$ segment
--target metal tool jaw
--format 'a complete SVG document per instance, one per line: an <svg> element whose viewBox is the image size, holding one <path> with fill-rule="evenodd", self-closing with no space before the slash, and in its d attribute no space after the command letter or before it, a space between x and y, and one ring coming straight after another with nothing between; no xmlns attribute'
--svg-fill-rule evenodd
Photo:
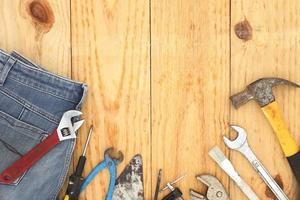
<svg viewBox="0 0 300 200"><path fill-rule="evenodd" d="M115 164L113 165L117 165L123 161L124 157L123 153L120 151L118 151L117 156L115 155L113 155L114 149L113 147L106 149L104 155L104 159L107 165L107 166L111 166L112 165L111 161L112 162Z"/></svg>
<svg viewBox="0 0 300 200"><path fill-rule="evenodd" d="M201 176L196 176L196 179L206 185L208 188L207 192L205 196L193 190L190 190L190 196L192 200L229 200L229 197L224 187L220 181L215 177L211 175L199 175Z"/></svg>
<svg viewBox="0 0 300 200"><path fill-rule="evenodd" d="M66 112L65 112L62 117L57 129L57 131L58 137L60 141L76 138L76 132L81 126L84 122L84 120L80 120L76 122L72 123L72 118L79 117L83 113L77 110L70 110Z"/></svg>
<svg viewBox="0 0 300 200"><path fill-rule="evenodd" d="M247 138L247 134L245 130L241 127L233 125L229 126L238 134L235 140L231 140L229 139L225 136L223 136L224 141L227 146L231 149L235 150L239 150L241 148L245 145L249 146L248 145Z"/></svg>
<svg viewBox="0 0 300 200"><path fill-rule="evenodd" d="M230 99L235 108L237 108L244 104L253 99L257 101L258 104L262 107L276 100L275 99L275 98L272 91L272 88L278 85L286 85L296 87L300 87L300 85L284 79L275 77L270 77L268 78L262 78L255 81L248 85L246 89L243 91L231 96Z"/></svg>

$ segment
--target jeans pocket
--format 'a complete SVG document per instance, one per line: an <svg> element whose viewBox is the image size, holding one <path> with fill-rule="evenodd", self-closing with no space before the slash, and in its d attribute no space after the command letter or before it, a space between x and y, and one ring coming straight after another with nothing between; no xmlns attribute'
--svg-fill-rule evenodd
<svg viewBox="0 0 300 200"><path fill-rule="evenodd" d="M44 139L46 135L43 130L23 122L15 118L4 112L0 111L0 173L1 173L14 162L40 142L40 141ZM20 177L13 185L17 185L21 179ZM1 181L0 184L4 184Z"/></svg>

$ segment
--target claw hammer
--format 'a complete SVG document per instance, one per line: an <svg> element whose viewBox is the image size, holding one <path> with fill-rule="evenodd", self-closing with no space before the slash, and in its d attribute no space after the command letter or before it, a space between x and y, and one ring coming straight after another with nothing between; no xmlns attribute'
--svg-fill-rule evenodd
<svg viewBox="0 0 300 200"><path fill-rule="evenodd" d="M272 127L280 143L282 149L296 178L298 183L300 183L300 156L299 147L286 126L283 119L278 105L273 94L272 89L274 86L281 85L285 85L297 87L300 87L300 85L284 79L272 77L268 78L264 78L256 80L246 87L246 89L230 97L232 103L235 109L251 100L255 100L261 108L265 116L268 120Z"/></svg>

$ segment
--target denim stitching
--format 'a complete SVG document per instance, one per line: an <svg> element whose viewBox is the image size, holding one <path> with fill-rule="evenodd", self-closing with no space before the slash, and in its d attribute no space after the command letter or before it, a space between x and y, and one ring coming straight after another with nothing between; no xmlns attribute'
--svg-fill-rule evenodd
<svg viewBox="0 0 300 200"><path fill-rule="evenodd" d="M83 83L75 81L64 77L63 76L59 76L55 74L45 70L41 70L40 68L35 68L25 63L20 60L17 60L18 63L19 61L22 65L23 66L31 69L35 71L43 73L54 77L58 79L62 79L62 80L72 84L75 84L73 83L81 85Z"/></svg>
<svg viewBox="0 0 300 200"><path fill-rule="evenodd" d="M58 79L62 79L67 82L71 83L82 84L82 83L77 81L71 80L61 76L59 76L50 72L36 68L25 63L20 60L17 60L17 62L19 62L25 66L23 67L26 67L40 72L53 76L57 77ZM2 50L0 48L0 54L5 55L3 56L11 57L11 56ZM36 64L35 62L34 64Z"/></svg>
<svg viewBox="0 0 300 200"><path fill-rule="evenodd" d="M13 94L9 91L3 88L0 88L0 92L1 92L7 96L8 97L14 100L18 103L26 108L31 111L38 115L39 115L44 118L56 124L58 124L60 120L57 119L51 114L46 111L41 111L40 108L37 107L33 105L29 102Z"/></svg>
<svg viewBox="0 0 300 200"><path fill-rule="evenodd" d="M18 130L15 129L16 132L20 135L26 136L29 137L34 140L41 141L42 137L43 137L42 133L46 131L40 131L28 129L26 127L22 127L21 128L29 130L33 132L37 131L39 133L33 134L32 134ZM20 127L20 126L12 124L8 121L6 121L10 124L11 128L18 127ZM2 117L5 121L6 119L1 116L1 119ZM0 124L2 125L1 121Z"/></svg>
<svg viewBox="0 0 300 200"><path fill-rule="evenodd" d="M18 117L17 118L19 121L22 116L25 110L25 107L23 107Z"/></svg>
<svg viewBox="0 0 300 200"><path fill-rule="evenodd" d="M2 111L0 111L0 118L4 119L5 120L10 124L12 125L10 126L13 126L29 130L35 132L46 132L46 131L38 127L36 127L20 120L15 118L12 116ZM10 118L12 119L7 119ZM12 123L10 122L13 121Z"/></svg>
<svg viewBox="0 0 300 200"><path fill-rule="evenodd" d="M53 123L58 124L60 120L57 119L49 113L45 111L41 111L35 106L23 99L21 99L12 94L7 90L3 88L0 88L0 92L4 94L6 96L10 98L21 105L25 107L29 110L48 120Z"/></svg>
<svg viewBox="0 0 300 200"><path fill-rule="evenodd" d="M12 71L11 74L12 75L8 77L11 78L12 78L13 75L15 77L14 80L18 79L18 82L21 82L25 84L26 85L30 85L31 87L39 89L44 91L45 92L55 95L59 96L61 98L65 98L69 101L72 101L69 99L75 96L77 96L73 93L78 92L77 90L71 90L68 88L63 88L63 90L68 91L68 93L64 95L61 94L62 90L57 89L46 86L41 86L39 83L39 81L28 80L28 78L24 76L22 76L17 73ZM54 79L53 81L55 81ZM77 103L76 101L75 103Z"/></svg>
<svg viewBox="0 0 300 200"><path fill-rule="evenodd" d="M0 85L2 86L4 83L12 67L16 63L16 59L12 57L9 57L6 62L4 66L3 65L2 70L0 74Z"/></svg>
<svg viewBox="0 0 300 200"><path fill-rule="evenodd" d="M9 151L22 157L23 155L16 149L11 145L5 142L4 140L0 139L0 141Z"/></svg>
<svg viewBox="0 0 300 200"><path fill-rule="evenodd" d="M68 170L72 159L71 159L75 144L75 140L74 139L70 142L71 143L67 145L67 149L65 158L66 158L64 163L63 170L61 170L61 172L59 176L59 180L58 184L54 185L51 190L50 194L53 193L53 195L52 200L55 200L57 196L57 195L61 189L62 185L63 185L64 181L68 174L67 173Z"/></svg>
<svg viewBox="0 0 300 200"><path fill-rule="evenodd" d="M63 100L68 101L72 103L78 103L74 101L73 101L62 96L60 96L56 94L54 94L48 91L42 90L42 88L39 88L34 86L29 83L30 84L26 84L24 80L24 82L18 78L19 79L16 79L12 77L8 77L7 79L10 79L15 81L23 85L31 88L40 92L50 95L54 97L56 97Z"/></svg>

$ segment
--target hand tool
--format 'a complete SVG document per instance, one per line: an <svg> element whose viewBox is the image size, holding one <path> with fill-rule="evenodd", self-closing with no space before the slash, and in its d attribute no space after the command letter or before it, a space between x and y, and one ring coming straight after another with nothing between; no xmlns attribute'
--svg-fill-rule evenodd
<svg viewBox="0 0 300 200"><path fill-rule="evenodd" d="M241 178L234 168L231 162L226 158L224 154L218 146L214 146L209 152L209 154L216 163L226 172L229 176L240 188L243 192L248 198L250 200L259 200L259 199L252 189L248 186L246 182Z"/></svg>
<svg viewBox="0 0 300 200"><path fill-rule="evenodd" d="M89 174L86 178L81 187L81 192L86 188L88 184L92 181L97 174L106 168L110 169L109 170L110 176L110 181L108 191L106 195L106 200L111 200L112 198L113 193L115 185L117 172L117 165L123 161L123 153L120 151L118 151L118 156L115 157L113 156L114 148L111 147L111 148L106 149L104 155L104 160L97 165Z"/></svg>
<svg viewBox="0 0 300 200"><path fill-rule="evenodd" d="M264 181L279 200L288 200L288 198L286 195L278 185L276 182L266 169L257 158L249 146L247 139L247 135L245 130L241 127L232 125L231 128L238 133L238 134L237 138L233 141L229 140L228 138L224 136L224 141L227 146L231 149L236 150L243 154L248 160Z"/></svg>
<svg viewBox="0 0 300 200"><path fill-rule="evenodd" d="M76 130L83 124L84 120L82 120L72 123L72 118L78 117L82 114L80 111L74 110L70 110L64 113L58 126L49 136L29 151L18 160L16 161L10 166L3 171L0 176L0 181L9 184L13 183L15 180L29 169L46 154L58 144L65 140L76 138Z"/></svg>
<svg viewBox="0 0 300 200"><path fill-rule="evenodd" d="M143 200L144 198L143 174L143 171L142 156L138 154L132 158L130 162L125 168L116 181L115 188L113 194L113 200Z"/></svg>
<svg viewBox="0 0 300 200"><path fill-rule="evenodd" d="M160 189L160 185L162 173L162 169L159 169L158 175L157 178L156 188L154 196L154 200L158 200L158 196Z"/></svg>
<svg viewBox="0 0 300 200"><path fill-rule="evenodd" d="M242 153L249 161L254 168L269 187L278 199L281 199L288 200L288 198L269 173L257 158L253 152L250 148L247 140L247 136L246 131L242 128L238 126L232 126L230 127L238 133L238 134L237 138L233 141L229 140L228 138L224 136L224 141L226 145L230 148L238 151Z"/></svg>
<svg viewBox="0 0 300 200"><path fill-rule="evenodd" d="M170 189L168 190L172 191L161 200L183 200L182 195L182 193L180 189L176 187L174 189L173 185L183 179L186 175L186 174L183 175L179 177L175 180L173 182L169 182L165 185L167 186L160 191L163 191L167 189Z"/></svg>
<svg viewBox="0 0 300 200"><path fill-rule="evenodd" d="M89 143L91 135L93 131L93 126L91 126L89 130L88 136L86 141L85 144L84 149L82 154L79 158L75 172L70 176L66 193L64 200L77 200L80 193L80 190L83 183L84 179L82 176L86 160L86 155L87 147Z"/></svg>
<svg viewBox="0 0 300 200"><path fill-rule="evenodd" d="M193 190L190 190L190 194L191 200L229 200L229 198L227 192L226 192L224 187L220 181L215 177L211 175L205 174L204 175L196 176L196 179L206 185L208 188L207 192L205 196Z"/></svg>
<svg viewBox="0 0 300 200"><path fill-rule="evenodd" d="M272 87L279 85L285 85L297 87L300 87L300 85L284 79L276 78L263 78L254 82L247 86L245 90L230 97L231 101L235 108L237 108L243 104L247 103L249 100L254 99L258 103L262 110L264 114L270 123L279 141L283 151L299 184L300 182L300 156L299 147L286 126L282 117L280 111L278 104L276 101L272 91Z"/></svg>

